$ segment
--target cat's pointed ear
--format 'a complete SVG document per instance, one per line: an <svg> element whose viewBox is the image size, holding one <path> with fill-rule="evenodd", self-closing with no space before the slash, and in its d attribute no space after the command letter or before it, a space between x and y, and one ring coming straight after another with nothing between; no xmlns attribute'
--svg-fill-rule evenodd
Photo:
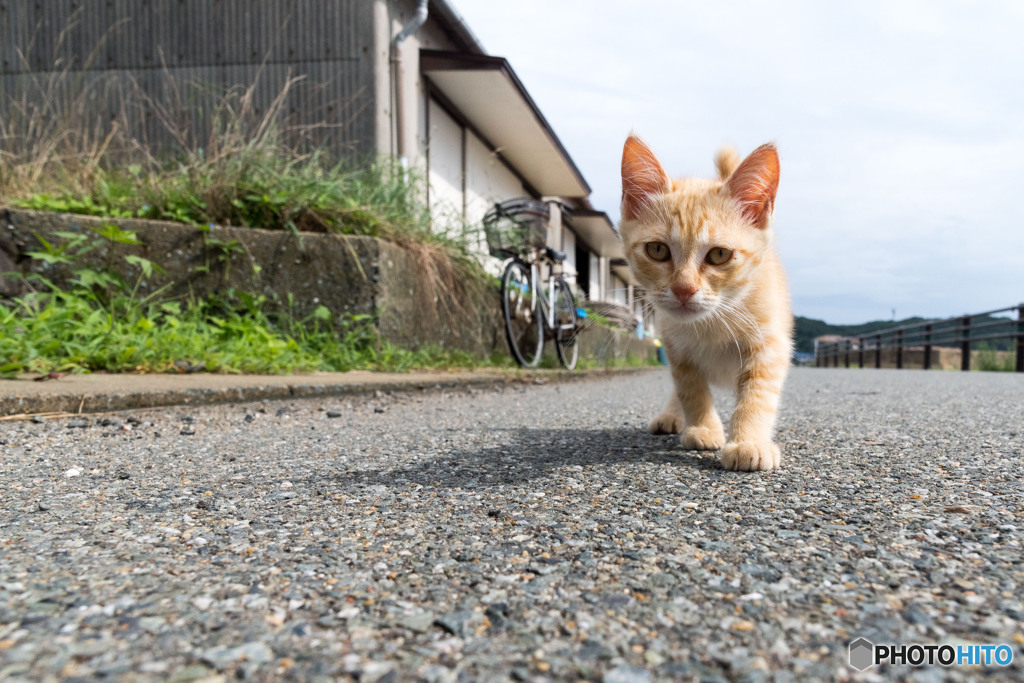
<svg viewBox="0 0 1024 683"><path fill-rule="evenodd" d="M636 134L630 134L624 145L621 165L623 194L622 203L622 217L629 220L636 219L650 204L653 197L668 190L670 186L670 179L650 148Z"/></svg>
<svg viewBox="0 0 1024 683"><path fill-rule="evenodd" d="M725 189L737 202L743 215L759 229L764 229L769 225L779 182L780 168L778 154L774 144L768 143L754 150L731 174L725 184Z"/></svg>

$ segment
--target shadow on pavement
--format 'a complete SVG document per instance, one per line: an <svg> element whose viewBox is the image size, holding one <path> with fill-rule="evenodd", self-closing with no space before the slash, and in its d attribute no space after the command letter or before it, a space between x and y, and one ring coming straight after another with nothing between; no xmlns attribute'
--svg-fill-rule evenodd
<svg viewBox="0 0 1024 683"><path fill-rule="evenodd" d="M605 465L619 465L637 461L663 464L698 470L721 470L716 454L712 452L703 453L681 449L676 436L652 435L644 430L515 429L510 442L484 447L478 450L442 452L437 454L423 453L414 456L418 462L406 468L358 470L345 474L346 483L408 487L412 483L427 487L483 489L495 486L520 484L544 478L554 471L573 466L591 467Z"/></svg>

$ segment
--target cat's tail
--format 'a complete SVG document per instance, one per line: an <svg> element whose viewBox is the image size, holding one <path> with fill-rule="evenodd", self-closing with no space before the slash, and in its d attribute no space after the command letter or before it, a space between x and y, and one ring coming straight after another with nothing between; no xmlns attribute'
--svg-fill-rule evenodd
<svg viewBox="0 0 1024 683"><path fill-rule="evenodd" d="M717 153L715 157L715 164L720 176L721 180L726 180L735 170L741 161L735 148L727 145L722 147Z"/></svg>

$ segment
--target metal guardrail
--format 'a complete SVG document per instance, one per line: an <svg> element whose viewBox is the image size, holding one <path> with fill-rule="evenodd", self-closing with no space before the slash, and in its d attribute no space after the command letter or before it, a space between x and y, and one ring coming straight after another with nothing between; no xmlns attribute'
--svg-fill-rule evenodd
<svg viewBox="0 0 1024 683"><path fill-rule="evenodd" d="M819 367L839 367L841 362L847 368L855 358L859 367L882 367L883 350L895 349L895 367L903 369L906 352L911 349L923 352L923 370L932 368L933 349L945 347L959 348L961 356L961 370L970 371L972 344L991 340L1014 339L1016 343L1015 372L1024 372L1024 303L1015 306L925 323L890 328L872 334L855 337L844 337L834 341L816 343L815 365ZM1016 319L1009 317L992 320L991 316L1016 312Z"/></svg>

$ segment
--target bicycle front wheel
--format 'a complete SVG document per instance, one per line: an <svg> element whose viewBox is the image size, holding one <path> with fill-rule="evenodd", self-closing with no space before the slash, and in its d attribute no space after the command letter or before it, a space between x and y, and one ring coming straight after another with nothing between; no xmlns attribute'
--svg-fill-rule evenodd
<svg viewBox="0 0 1024 683"><path fill-rule="evenodd" d="M537 299L531 287L530 268L518 261L511 261L503 273L501 288L506 337L512 356L521 367L532 368L537 366L541 358L543 347L543 321L538 313L536 303Z"/></svg>
<svg viewBox="0 0 1024 683"><path fill-rule="evenodd" d="M577 363L579 350L578 345L579 323L576 301L566 281L559 277L555 282L555 305L554 318L555 328L554 332L556 348L560 362L566 369L571 370L575 368Z"/></svg>

